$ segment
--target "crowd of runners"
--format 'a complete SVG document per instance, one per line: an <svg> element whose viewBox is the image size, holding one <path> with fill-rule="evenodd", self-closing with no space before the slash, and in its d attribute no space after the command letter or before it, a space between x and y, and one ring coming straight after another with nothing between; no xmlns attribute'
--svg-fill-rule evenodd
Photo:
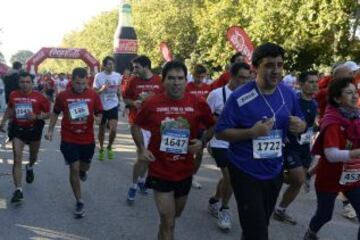
<svg viewBox="0 0 360 240"><path fill-rule="evenodd" d="M315 175L315 188L317 200L316 210L304 232L304 240L315 240L322 226L331 220L335 201L339 193L343 200L344 216L353 219L360 215L360 116L359 105L360 67L354 62L350 61L333 64L331 75L320 78L318 72L311 70L298 73L296 84L282 81L285 51L282 47L272 43L266 43L255 48L250 66L242 54L236 53L230 60L229 68L215 81L207 83L208 71L202 64L195 64L189 73L184 63L175 60L165 63L160 76L152 72L151 60L146 56L141 55L132 60L132 71L123 75L114 72L115 60L111 57L105 57L102 62L102 71L90 80L86 69L80 67L74 68L68 82L65 74L60 74L53 84L50 75L43 76L34 89L34 77L15 63L12 75L5 82L7 108L0 123L0 130L7 133L12 145L14 159L13 176L15 189L10 202L17 204L24 200L22 188L22 166L24 145L29 145L29 163L25 165L26 183L34 183L36 163L43 132L46 140L51 141L58 118L62 113L60 150L69 169L69 180L75 199L74 217L81 218L85 216L85 200L82 196L81 183L86 181L94 153L100 161L115 159L112 147L117 134L119 106L124 103L133 140L136 147L136 159L126 198L130 206L135 202L138 193L145 194L152 188L160 223L158 233L158 240L174 240L175 220L180 217L202 161L204 148L212 157L216 165L221 171L221 176L207 204L209 213L216 217L219 228L224 231L231 231L232 223L229 202L234 194L242 232L241 240L267 240L270 218L295 225L298 221L287 210L303 187L309 192L310 180ZM98 153L94 128L98 125ZM284 192L279 193L284 184ZM356 238L360 240L360 231ZM105 139L107 130L109 138Z"/></svg>

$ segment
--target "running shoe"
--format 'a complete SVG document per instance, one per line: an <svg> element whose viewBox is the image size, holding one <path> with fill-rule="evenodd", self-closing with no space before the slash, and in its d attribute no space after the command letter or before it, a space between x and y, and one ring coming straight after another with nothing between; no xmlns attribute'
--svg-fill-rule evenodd
<svg viewBox="0 0 360 240"><path fill-rule="evenodd" d="M343 212L342 214L344 217L352 220L356 218L357 216L355 211L351 204L347 204L343 206Z"/></svg>
<svg viewBox="0 0 360 240"><path fill-rule="evenodd" d="M104 161L105 157L104 154L105 154L103 149L100 149L99 151L98 160L100 161Z"/></svg>
<svg viewBox="0 0 360 240"><path fill-rule="evenodd" d="M79 177L81 181L85 182L87 180L88 174L87 176L87 171L79 171Z"/></svg>
<svg viewBox="0 0 360 240"><path fill-rule="evenodd" d="M210 214L215 217L218 218L220 208L220 204L221 203L217 202L212 204L210 202L208 205L208 210L209 214Z"/></svg>
<svg viewBox="0 0 360 240"><path fill-rule="evenodd" d="M114 156L112 149L107 148L107 156L109 160L113 160Z"/></svg>
<svg viewBox="0 0 360 240"><path fill-rule="evenodd" d="M316 234L317 233L312 232L309 228L307 231L308 232L306 232L304 237L303 240L319 240L319 239Z"/></svg>
<svg viewBox="0 0 360 240"><path fill-rule="evenodd" d="M140 191L140 193L144 194L142 195L147 195L148 193L147 188L145 182L143 182L139 181L137 184Z"/></svg>
<svg viewBox="0 0 360 240"><path fill-rule="evenodd" d="M137 189L132 187L130 187L128 191L127 200L129 204L132 204L135 200Z"/></svg>
<svg viewBox="0 0 360 240"><path fill-rule="evenodd" d="M297 223L297 221L287 214L285 210L283 211L276 209L273 214L273 218L278 221L291 224L294 225L298 224Z"/></svg>
<svg viewBox="0 0 360 240"><path fill-rule="evenodd" d="M26 181L29 185L30 184L34 181L34 172L32 168L31 169L29 164L26 164L25 168L26 170Z"/></svg>
<svg viewBox="0 0 360 240"><path fill-rule="evenodd" d="M74 213L74 217L77 218L81 218L85 216L84 202L83 204L83 202L79 202L79 200L76 204L75 210Z"/></svg>
<svg viewBox="0 0 360 240"><path fill-rule="evenodd" d="M223 231L229 231L231 228L231 220L230 213L229 209L223 209L219 211L218 212L218 220L217 224L219 228Z"/></svg>
<svg viewBox="0 0 360 240"><path fill-rule="evenodd" d="M11 203L17 203L23 200L24 199L23 194L24 193L20 190L18 189L13 193L13 197L11 199Z"/></svg>
<svg viewBox="0 0 360 240"><path fill-rule="evenodd" d="M192 182L192 187L196 189L201 189L202 187L202 185L194 178Z"/></svg>

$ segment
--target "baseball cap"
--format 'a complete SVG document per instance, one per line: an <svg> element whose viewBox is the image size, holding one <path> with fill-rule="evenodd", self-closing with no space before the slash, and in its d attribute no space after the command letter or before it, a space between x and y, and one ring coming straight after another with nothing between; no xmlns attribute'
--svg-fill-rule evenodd
<svg viewBox="0 0 360 240"><path fill-rule="evenodd" d="M344 66L348 67L350 70L354 72L355 71L359 70L360 68L359 64L358 66L354 61L348 61L344 63Z"/></svg>

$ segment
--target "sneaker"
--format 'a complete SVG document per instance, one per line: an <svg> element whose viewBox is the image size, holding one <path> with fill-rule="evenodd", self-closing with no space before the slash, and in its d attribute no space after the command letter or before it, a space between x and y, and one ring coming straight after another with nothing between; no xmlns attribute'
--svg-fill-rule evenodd
<svg viewBox="0 0 360 240"><path fill-rule="evenodd" d="M201 189L202 187L202 186L197 180L193 179L192 183L192 187L196 189Z"/></svg>
<svg viewBox="0 0 360 240"><path fill-rule="evenodd" d="M357 216L355 211L351 204L345 204L347 205L343 206L343 212L342 214L344 217L352 220L356 218Z"/></svg>
<svg viewBox="0 0 360 240"><path fill-rule="evenodd" d="M218 202L211 204L210 202L208 205L208 210L209 214L210 214L215 217L218 218L220 207L220 202Z"/></svg>
<svg viewBox="0 0 360 240"><path fill-rule="evenodd" d="M134 202L136 195L137 189L132 187L130 187L128 191L127 200L129 204L132 204Z"/></svg>
<svg viewBox="0 0 360 240"><path fill-rule="evenodd" d="M107 152L107 156L109 160L113 160L114 156L112 149L109 149L108 147Z"/></svg>
<svg viewBox="0 0 360 240"><path fill-rule="evenodd" d="M24 199L23 194L24 193L20 190L18 189L13 193L13 197L11 199L11 203L17 203L23 200Z"/></svg>
<svg viewBox="0 0 360 240"><path fill-rule="evenodd" d="M99 150L98 160L100 161L104 161L105 157L104 154L104 150L102 149Z"/></svg>
<svg viewBox="0 0 360 240"><path fill-rule="evenodd" d="M30 165L28 164L27 163L25 167L26 171L26 181L29 185L30 184L34 181L34 172L32 168L30 170Z"/></svg>
<svg viewBox="0 0 360 240"><path fill-rule="evenodd" d="M217 224L220 229L224 231L229 231L231 228L231 222L230 213L229 209L223 209L219 211L218 212L218 222Z"/></svg>
<svg viewBox="0 0 360 240"><path fill-rule="evenodd" d="M316 233L313 232L309 229L308 229L304 236L303 240L319 240L319 239L316 234Z"/></svg>
<svg viewBox="0 0 360 240"><path fill-rule="evenodd" d="M74 213L74 217L77 218L81 218L85 216L85 214L84 203L81 202L77 202L76 205Z"/></svg>
<svg viewBox="0 0 360 240"><path fill-rule="evenodd" d="M294 225L296 225L297 224L296 219L295 221L292 217L287 214L285 210L283 211L276 209L273 214L273 218L278 221L291 224Z"/></svg>
<svg viewBox="0 0 360 240"><path fill-rule="evenodd" d="M85 182L87 180L88 174L87 176L87 171L79 171L79 177L81 181Z"/></svg>
<svg viewBox="0 0 360 240"><path fill-rule="evenodd" d="M147 188L145 182L138 182L137 184L140 191L140 193L144 194L142 195L147 195L148 193Z"/></svg>

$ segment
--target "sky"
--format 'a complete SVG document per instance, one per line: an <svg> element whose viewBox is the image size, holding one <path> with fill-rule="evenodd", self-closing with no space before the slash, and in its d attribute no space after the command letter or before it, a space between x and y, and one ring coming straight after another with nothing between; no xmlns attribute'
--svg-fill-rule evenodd
<svg viewBox="0 0 360 240"><path fill-rule="evenodd" d="M74 30L80 30L86 22L87 22L93 17L105 11L110 11L120 6L121 0L4 0L1 2L0 21L0 52L3 53L8 64L11 56L19 50L29 50L35 53L42 47L59 47L64 35Z"/></svg>

